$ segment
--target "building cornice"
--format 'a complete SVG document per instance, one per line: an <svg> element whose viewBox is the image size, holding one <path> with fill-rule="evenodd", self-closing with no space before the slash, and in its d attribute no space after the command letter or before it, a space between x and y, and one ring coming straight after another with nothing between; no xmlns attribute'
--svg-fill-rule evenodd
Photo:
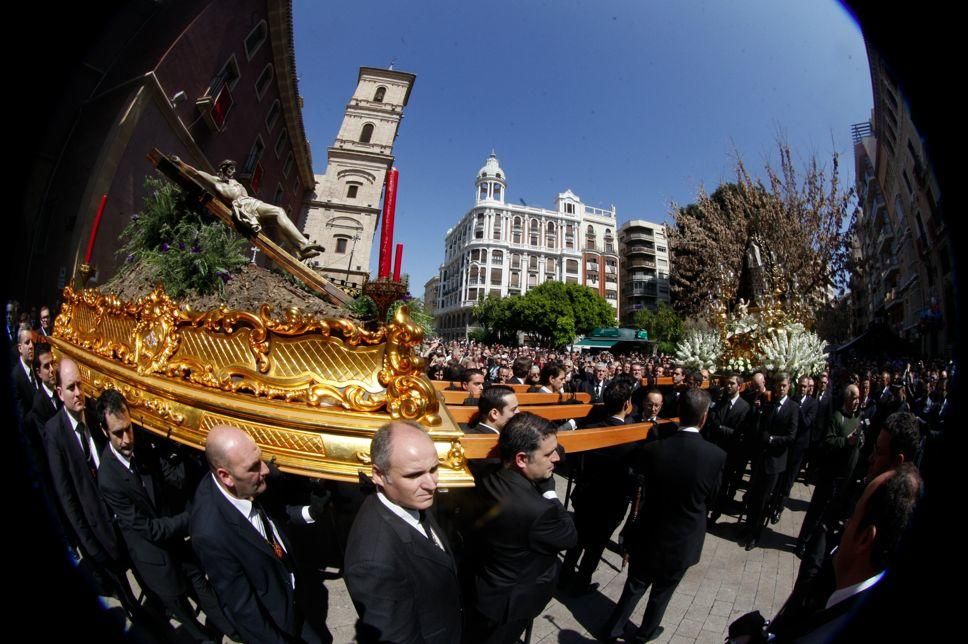
<svg viewBox="0 0 968 644"><path fill-rule="evenodd" d="M311 149L306 135L302 112L302 99L298 92L294 48L292 0L267 0L269 35L275 72L274 77L279 92L283 115L289 134L289 140L293 150L294 158L302 187L308 189L314 186Z"/></svg>

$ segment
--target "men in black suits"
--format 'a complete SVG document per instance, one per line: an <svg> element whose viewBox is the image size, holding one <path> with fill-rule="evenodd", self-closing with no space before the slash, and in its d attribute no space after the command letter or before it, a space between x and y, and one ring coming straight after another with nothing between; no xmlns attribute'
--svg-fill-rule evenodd
<svg viewBox="0 0 968 644"><path fill-rule="evenodd" d="M686 375L685 367L677 366L673 368L671 376L673 381L672 389L664 394L664 405L661 414L663 418L670 418L674 417L678 414L679 402L679 397L687 390Z"/></svg>
<svg viewBox="0 0 968 644"><path fill-rule="evenodd" d="M770 522L774 524L778 523L785 503L789 496L798 475L812 435L817 413L817 402L809 395L810 389L810 378L805 375L798 379L797 393L794 397L800 409L796 439L789 448L787 456L787 466L776 487L770 505Z"/></svg>
<svg viewBox="0 0 968 644"><path fill-rule="evenodd" d="M21 419L25 419L33 405L34 397L38 388L36 375L33 368L34 350L33 334L29 329L22 328L18 331L16 348L17 358L11 372L11 379L15 387L15 396Z"/></svg>
<svg viewBox="0 0 968 644"><path fill-rule="evenodd" d="M747 524L740 540L748 551L756 547L767 518L766 513L768 503L781 474L786 470L787 450L795 439L799 417L799 405L788 395L790 386L789 377L786 373L781 372L774 375L771 381L772 400L763 410L758 420L754 461L753 472L747 502Z"/></svg>
<svg viewBox="0 0 968 644"><path fill-rule="evenodd" d="M188 543L189 512L175 512L168 498L168 486L179 488L184 485L184 467L160 458L140 439L136 447L135 434L124 398L119 392L109 388L99 398L97 408L98 418L107 431L109 441L101 456L101 466L98 470L98 484L108 508L113 512L140 582L160 599L165 608L182 624L188 633L198 641L219 641L223 632L234 632L219 609L217 599L200 567L195 561ZM208 628L199 624L187 599L190 580L195 600L206 614Z"/></svg>
<svg viewBox="0 0 968 644"><path fill-rule="evenodd" d="M57 392L63 406L44 426L43 437L49 470L51 487L59 505L69 541L82 555L81 567L91 573L100 593L117 595L130 615L138 605L125 578L125 564L119 538L109 512L98 489L96 480L102 451L107 440L97 421L95 411L87 409L87 402L79 370L75 361L65 357L59 362Z"/></svg>
<svg viewBox="0 0 968 644"><path fill-rule="evenodd" d="M31 408L24 419L23 426L35 463L41 478L48 478L47 460L43 439L43 429L46 424L57 412L61 404L56 392L57 373L52 353L49 345L45 343L38 343L34 348L34 372L39 386L34 396Z"/></svg>
<svg viewBox="0 0 968 644"><path fill-rule="evenodd" d="M706 438L723 449L727 454L719 495L712 505L709 522L714 525L732 499L743 477L749 457L748 448L748 426L751 413L751 405L739 394L743 381L742 376L736 373L729 373L722 380L723 395L712 410L704 428Z"/></svg>
<svg viewBox="0 0 968 644"><path fill-rule="evenodd" d="M373 466L372 476L378 490L364 501L350 531L344 561L344 579L359 617L356 626L357 641L361 644L384 642L417 642L448 644L460 642L461 624L460 591L454 557L444 533L428 511L434 502L439 464L436 448L424 429L411 422L395 421L379 428L371 442L370 455Z"/></svg>
<svg viewBox="0 0 968 644"><path fill-rule="evenodd" d="M485 389L478 401L478 409L477 422L474 426L467 429L465 433L478 434L499 434L508 421L519 412L519 404L513 388L503 385L494 385Z"/></svg>
<svg viewBox="0 0 968 644"><path fill-rule="evenodd" d="M582 391L591 395L591 404L597 404L602 402L602 394L605 388L610 382L607 378L607 364L600 362L595 364L593 377L585 381L582 387Z"/></svg>
<svg viewBox="0 0 968 644"><path fill-rule="evenodd" d="M41 306L39 314L39 325L37 329L37 334L43 338L49 337L52 331L50 307L46 306Z"/></svg>
<svg viewBox="0 0 968 644"><path fill-rule="evenodd" d="M470 639L494 644L516 642L531 620L542 612L552 595L558 571L558 552L574 546L578 539L573 521L555 495L553 475L555 465L560 459L555 426L548 421L530 413L519 413L507 423L498 441L503 467L482 480L478 488L485 505L489 508L482 516L480 531L475 535L479 557L475 578L474 624L467 634Z"/></svg>
<svg viewBox="0 0 968 644"><path fill-rule="evenodd" d="M627 460L635 442L584 453L580 477L572 497L575 509L575 525L578 532L578 545L567 552L563 563L562 582L578 593L585 593L595 589L590 581L612 534L624 518L632 492ZM631 397L632 383L626 378L616 378L605 389L603 396L606 418L585 428L620 426L625 424L632 411ZM581 562L576 573L575 567L580 558Z"/></svg>
<svg viewBox="0 0 968 644"><path fill-rule="evenodd" d="M295 566L290 543L278 524L272 520L257 498L266 490L267 465L262 461L261 451L248 434L236 428L220 425L210 429L206 442L205 455L212 473L202 478L194 498L190 521L191 543L216 592L222 610L243 641L253 643L320 642L319 636L308 622L304 621L301 607L298 602ZM307 508L289 508L289 521L306 523L312 521Z"/></svg>
<svg viewBox="0 0 968 644"><path fill-rule="evenodd" d="M707 506L716 496L727 453L700 437L699 428L706 421L709 405L709 396L702 389L694 388L682 393L679 411L680 429L673 436L645 445L635 457L633 468L642 478L642 497L637 519L626 528L626 545L630 562L629 574L621 596L605 627L605 638L613 642L622 635L627 621L647 589L652 588L642 624L637 631L634 641L649 641L662 633L661 620L672 594L688 568L699 561L706 531Z"/></svg>

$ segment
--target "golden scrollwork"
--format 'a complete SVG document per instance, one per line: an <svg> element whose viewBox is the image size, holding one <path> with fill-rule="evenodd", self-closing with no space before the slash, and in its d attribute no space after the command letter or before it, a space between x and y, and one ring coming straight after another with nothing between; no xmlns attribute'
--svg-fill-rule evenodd
<svg viewBox="0 0 968 644"><path fill-rule="evenodd" d="M440 424L437 396L423 374L424 360L415 352L422 338L422 330L413 324L405 307L400 307L391 323L370 331L350 319L321 318L289 308L277 316L269 305L263 305L257 313L221 308L200 312L183 309L159 286L133 305L93 290L75 291L69 287L64 290L64 306L55 323L55 333L65 341L136 369L139 375L157 374L218 390L317 406L323 405L353 411L378 412L384 409L393 418L413 419L435 426Z"/></svg>
<svg viewBox="0 0 968 644"><path fill-rule="evenodd" d="M387 389L387 410L391 417L416 420L430 426L440 425L439 404L436 392L424 374L425 361L416 351L423 337L423 330L410 319L407 306L400 306L395 313L393 322L387 327L386 340L386 354L384 366L379 375L379 380Z"/></svg>
<svg viewBox="0 0 968 644"><path fill-rule="evenodd" d="M466 463L465 453L463 447L458 439L453 439L449 450L446 457L443 462L448 467L453 470L461 470L465 467Z"/></svg>

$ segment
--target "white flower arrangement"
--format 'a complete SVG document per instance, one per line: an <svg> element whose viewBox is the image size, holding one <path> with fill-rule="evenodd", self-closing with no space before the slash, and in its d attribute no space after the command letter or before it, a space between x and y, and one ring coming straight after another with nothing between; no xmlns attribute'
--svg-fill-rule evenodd
<svg viewBox="0 0 968 644"><path fill-rule="evenodd" d="M809 331L800 323L794 323L775 330L764 337L759 347L763 367L769 371L784 371L790 374L792 380L804 374L819 373L827 362L823 350L823 342L816 334Z"/></svg>
<svg viewBox="0 0 968 644"><path fill-rule="evenodd" d="M724 348L717 332L693 330L686 335L676 348L675 355L678 364L690 369L707 369L712 372L716 370L716 366Z"/></svg>
<svg viewBox="0 0 968 644"><path fill-rule="evenodd" d="M736 372L742 374L747 374L753 372L753 366L750 360L744 357L732 357L726 363L726 370Z"/></svg>

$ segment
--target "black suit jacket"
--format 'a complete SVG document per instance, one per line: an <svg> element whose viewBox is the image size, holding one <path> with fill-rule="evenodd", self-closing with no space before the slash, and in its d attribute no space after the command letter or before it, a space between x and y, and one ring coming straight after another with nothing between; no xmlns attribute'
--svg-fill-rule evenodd
<svg viewBox="0 0 968 644"><path fill-rule="evenodd" d="M37 390L31 382L24 369L22 363L18 355L11 371L11 380L14 385L15 400L17 401L21 419L25 419L33 405L34 397L37 392Z"/></svg>
<svg viewBox="0 0 968 644"><path fill-rule="evenodd" d="M344 560L344 579L359 616L357 624L357 641L361 644L375 642L451 644L460 641L461 627L460 590L454 558L443 532L428 512L430 527L447 549L442 550L389 510L374 493L365 500L356 517L349 534Z"/></svg>
<svg viewBox="0 0 968 644"><path fill-rule="evenodd" d="M800 412L796 440L796 444L801 447L806 448L809 444L814 432L814 428L817 418L819 406L817 400L811 396L798 401L800 406Z"/></svg>
<svg viewBox="0 0 968 644"><path fill-rule="evenodd" d="M763 451L759 465L765 474L775 474L785 472L788 448L795 441L799 419L799 405L788 395L781 406L771 402L760 418L760 444Z"/></svg>
<svg viewBox="0 0 968 644"><path fill-rule="evenodd" d="M729 451L743 442L747 433L751 409L750 404L740 395L734 404L727 398L721 398L712 410L705 426L702 430L702 435L712 442Z"/></svg>
<svg viewBox="0 0 968 644"><path fill-rule="evenodd" d="M45 424L43 436L53 489L69 527L83 553L98 559L108 558L118 561L120 553L118 539L109 513L100 494L95 477L91 473L81 447L67 417L67 410L63 408ZM100 452L108 440L95 422L93 410L88 409L85 413L89 430Z"/></svg>
<svg viewBox="0 0 968 644"><path fill-rule="evenodd" d="M557 552L576 546L577 532L572 519L558 500L545 499L534 485L517 471L503 468L480 481L479 489L484 505L489 509L483 516L481 529L475 536L480 557L475 581L476 609L491 621L501 624L520 619L529 619L539 615L551 598L555 584L559 565Z"/></svg>
<svg viewBox="0 0 968 644"><path fill-rule="evenodd" d="M198 486L191 511L190 530L192 545L215 590L224 613L245 641L253 644L294 642L308 638L296 602L296 594L290 579L290 570L274 553L267 541L223 495L211 475L205 475ZM282 536L283 545L291 557L293 551L277 519L272 519ZM295 512L290 518L299 520Z"/></svg>
<svg viewBox="0 0 968 644"><path fill-rule="evenodd" d="M601 396L605 389L611 381L607 379L601 382L601 389L598 396L596 397L595 392L597 381L592 377L591 379L583 382L581 390L582 392L587 393L591 396L591 403L596 404L602 402Z"/></svg>
<svg viewBox="0 0 968 644"><path fill-rule="evenodd" d="M669 437L644 446L634 457L633 469L642 477L642 497L637 521L632 526L626 542L630 558L634 565L653 571L674 571L683 570L699 561L705 537L708 502L716 498L727 454L720 448L707 441L698 433L681 431Z"/></svg>
<svg viewBox="0 0 968 644"><path fill-rule="evenodd" d="M113 513L135 568L144 584L158 595L167 597L180 595L187 591L183 576L179 574L178 562L186 557L189 516L187 511L175 513L168 501L164 483L179 485L184 483L184 471L179 472L161 461L147 450L138 450L135 457L138 475L127 468L108 446L102 452L101 466L98 471L98 484L106 504Z"/></svg>

